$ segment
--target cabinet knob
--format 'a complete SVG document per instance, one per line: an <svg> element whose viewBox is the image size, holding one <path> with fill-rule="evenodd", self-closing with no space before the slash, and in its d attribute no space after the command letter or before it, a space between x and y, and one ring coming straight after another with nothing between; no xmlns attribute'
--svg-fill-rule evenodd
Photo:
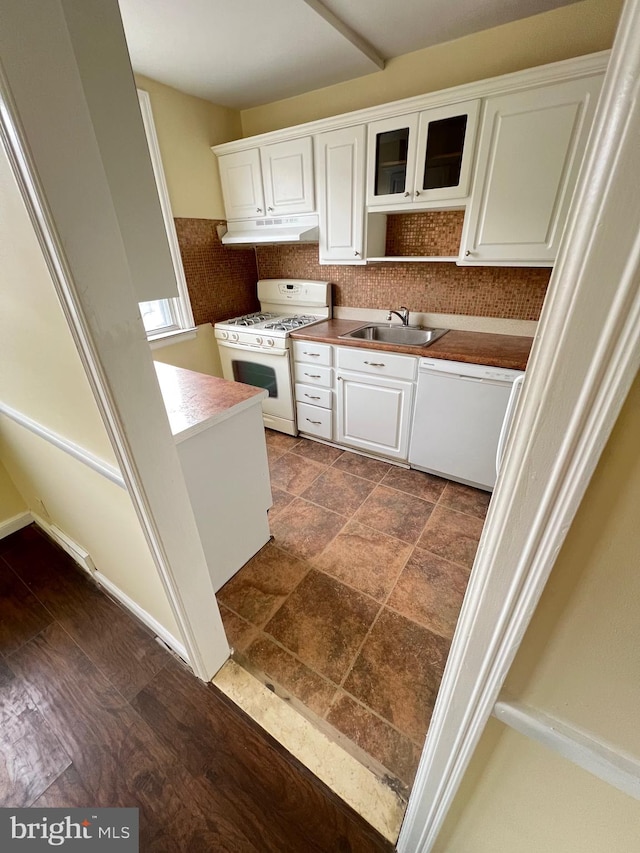
<svg viewBox="0 0 640 853"><path fill-rule="evenodd" d="M256 212L258 213L262 213L262 208L258 207L257 209L256 207Z"/></svg>
<svg viewBox="0 0 640 853"><path fill-rule="evenodd" d="M419 190L416 190L415 193L415 197L420 196L420 194L421 194Z"/></svg>
<svg viewBox="0 0 640 853"><path fill-rule="evenodd" d="M412 194L408 191L405 191L404 193L404 197L408 197Z"/></svg>
<svg viewBox="0 0 640 853"><path fill-rule="evenodd" d="M469 257L472 254L470 250L466 250L465 253L465 257Z"/></svg>
<svg viewBox="0 0 640 853"><path fill-rule="evenodd" d="M267 208L269 212L273 212L274 210L274 208L270 206Z"/></svg>
<svg viewBox="0 0 640 853"><path fill-rule="evenodd" d="M354 256L358 257L360 256L360 252L356 251L354 251Z"/></svg>

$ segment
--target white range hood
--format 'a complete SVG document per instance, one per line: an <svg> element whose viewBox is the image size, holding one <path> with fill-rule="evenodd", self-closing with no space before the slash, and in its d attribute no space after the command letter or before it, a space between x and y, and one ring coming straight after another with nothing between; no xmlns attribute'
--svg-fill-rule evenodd
<svg viewBox="0 0 640 853"><path fill-rule="evenodd" d="M300 216L276 217L262 219L230 222L226 225L217 226L222 244L231 246L252 245L279 244L317 243L319 239L318 218L315 214Z"/></svg>

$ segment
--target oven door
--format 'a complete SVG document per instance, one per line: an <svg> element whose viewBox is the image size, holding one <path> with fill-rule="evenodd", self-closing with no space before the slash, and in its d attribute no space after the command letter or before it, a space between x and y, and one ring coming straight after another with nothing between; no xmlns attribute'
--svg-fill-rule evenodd
<svg viewBox="0 0 640 853"><path fill-rule="evenodd" d="M240 382L267 390L269 395L262 403L264 414L294 422L295 418L294 410L289 350L267 351L218 340L219 349L224 379Z"/></svg>

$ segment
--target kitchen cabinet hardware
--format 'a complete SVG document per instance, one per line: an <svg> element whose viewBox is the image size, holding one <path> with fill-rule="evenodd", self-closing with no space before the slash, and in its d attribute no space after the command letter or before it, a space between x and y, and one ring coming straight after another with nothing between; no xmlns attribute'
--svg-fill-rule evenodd
<svg viewBox="0 0 640 853"><path fill-rule="evenodd" d="M258 208L260 207L256 208L256 212L258 213L262 213L262 208Z"/></svg>
<svg viewBox="0 0 640 853"><path fill-rule="evenodd" d="M470 250L466 250L465 252L465 256L468 257L472 254Z"/></svg>
<svg viewBox="0 0 640 853"><path fill-rule="evenodd" d="M415 192L415 196L417 197L421 194L419 190L416 190Z"/></svg>
<svg viewBox="0 0 640 853"><path fill-rule="evenodd" d="M356 250L355 252L354 250L354 256L358 257L360 256L360 252Z"/></svg>
<svg viewBox="0 0 640 853"><path fill-rule="evenodd" d="M316 379L320 379L321 377L321 375L317 374L312 374L304 373L304 375L310 378Z"/></svg>
<svg viewBox="0 0 640 853"><path fill-rule="evenodd" d="M304 355L315 358L320 357L321 354L317 352L308 352L304 351Z"/></svg>
<svg viewBox="0 0 640 853"><path fill-rule="evenodd" d="M273 212L274 210L275 209L271 206L270 206L267 208L269 212Z"/></svg>
<svg viewBox="0 0 640 853"><path fill-rule="evenodd" d="M370 366L377 367L385 367L385 363L384 363L365 361L364 363Z"/></svg>
<svg viewBox="0 0 640 853"><path fill-rule="evenodd" d="M410 197L411 193L409 191L405 191L404 193L404 197Z"/></svg>
<svg viewBox="0 0 640 853"><path fill-rule="evenodd" d="M321 399L320 396L316 395L312 395L305 393L304 392L304 396L312 400L319 400Z"/></svg>
<svg viewBox="0 0 640 853"><path fill-rule="evenodd" d="M321 425L322 423L321 421L311 420L313 419L307 418L306 417L306 421L315 425Z"/></svg>

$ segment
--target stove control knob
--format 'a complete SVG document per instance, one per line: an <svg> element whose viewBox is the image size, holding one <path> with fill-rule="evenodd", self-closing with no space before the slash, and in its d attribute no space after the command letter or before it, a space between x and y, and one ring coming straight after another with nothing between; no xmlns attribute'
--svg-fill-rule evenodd
<svg viewBox="0 0 640 853"><path fill-rule="evenodd" d="M265 342L267 346L272 347L274 346L274 340L270 338L267 338Z"/></svg>
<svg viewBox="0 0 640 853"><path fill-rule="evenodd" d="M228 332L224 331L223 330L220 334L221 339L225 340L228 339Z"/></svg>
<svg viewBox="0 0 640 853"><path fill-rule="evenodd" d="M239 339L239 334L234 332L235 333L231 333L231 340L238 341Z"/></svg>
<svg viewBox="0 0 640 853"><path fill-rule="evenodd" d="M263 343L263 338L259 336L257 337L256 338L256 342L258 345L262 345Z"/></svg>

